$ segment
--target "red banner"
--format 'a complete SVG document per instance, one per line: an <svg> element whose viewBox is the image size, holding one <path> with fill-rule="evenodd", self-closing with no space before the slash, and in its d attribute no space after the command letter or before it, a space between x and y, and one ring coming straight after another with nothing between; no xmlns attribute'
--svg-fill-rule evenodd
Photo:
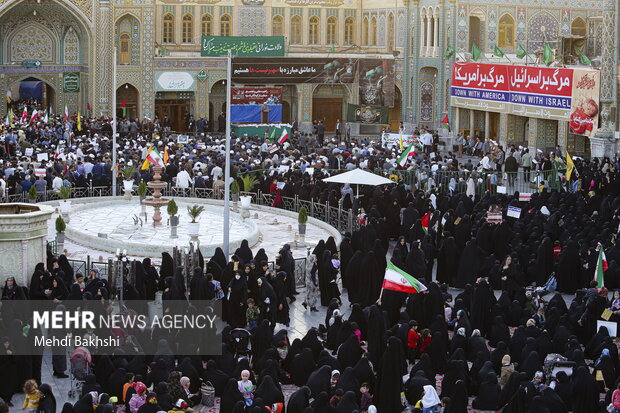
<svg viewBox="0 0 620 413"><path fill-rule="evenodd" d="M596 130L598 123L598 112L600 71L590 69L573 69L474 63L454 63L452 71L451 102L453 106L525 116L566 121L570 121L571 131L576 134L590 135Z"/></svg>
<svg viewBox="0 0 620 413"><path fill-rule="evenodd" d="M282 103L282 88L247 87L241 88L232 88L231 93L231 104L261 104L266 103L270 105L277 105Z"/></svg>

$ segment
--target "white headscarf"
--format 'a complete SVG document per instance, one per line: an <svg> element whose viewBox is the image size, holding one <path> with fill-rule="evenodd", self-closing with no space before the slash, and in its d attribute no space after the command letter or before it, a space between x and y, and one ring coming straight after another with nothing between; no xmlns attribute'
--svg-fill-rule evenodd
<svg viewBox="0 0 620 413"><path fill-rule="evenodd" d="M432 407L440 404L441 402L434 387L430 385L425 385L423 389L424 393L422 400L422 407L427 408Z"/></svg>

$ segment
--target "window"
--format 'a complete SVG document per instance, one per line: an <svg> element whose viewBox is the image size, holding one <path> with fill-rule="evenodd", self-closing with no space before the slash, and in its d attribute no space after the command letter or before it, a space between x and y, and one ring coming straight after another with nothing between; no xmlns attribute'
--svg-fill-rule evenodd
<svg viewBox="0 0 620 413"><path fill-rule="evenodd" d="M334 45L338 43L337 36L337 21L336 17L332 16L328 18L327 23L327 44L330 45Z"/></svg>
<svg viewBox="0 0 620 413"><path fill-rule="evenodd" d="M166 14L163 18L163 43L174 43L174 16L170 14Z"/></svg>
<svg viewBox="0 0 620 413"><path fill-rule="evenodd" d="M301 21L301 17L297 16L293 16L291 20L291 28L290 43L293 44L301 44L302 42L302 36L301 25L302 27Z"/></svg>
<svg viewBox="0 0 620 413"><path fill-rule="evenodd" d="M346 45L350 45L354 44L354 26L355 26L353 18L350 17L345 20L344 42Z"/></svg>
<svg viewBox="0 0 620 413"><path fill-rule="evenodd" d="M220 35L223 36L231 36L231 19L229 15L222 15L220 19Z"/></svg>
<svg viewBox="0 0 620 413"><path fill-rule="evenodd" d="M372 46L376 46L377 44L377 20L374 16L371 21L370 38L370 45Z"/></svg>
<svg viewBox="0 0 620 413"><path fill-rule="evenodd" d="M202 22L202 26L201 30L203 36L211 36L212 34L212 17L208 14L204 14L206 15L203 15L201 20Z"/></svg>
<svg viewBox="0 0 620 413"><path fill-rule="evenodd" d="M119 63L125 65L130 63L130 35L127 33L122 33L120 37L120 50Z"/></svg>
<svg viewBox="0 0 620 413"><path fill-rule="evenodd" d="M274 16L272 20L272 35L275 36L283 36L284 32L283 24L283 20L282 16L277 15L279 16Z"/></svg>
<svg viewBox="0 0 620 413"><path fill-rule="evenodd" d="M319 31L319 21L318 17L311 17L309 23L309 38L308 40L309 44L320 44Z"/></svg>
<svg viewBox="0 0 620 413"><path fill-rule="evenodd" d="M388 19L387 40L387 50L389 51L393 51L394 49L394 35L395 31L394 22L394 15L390 13Z"/></svg>
<svg viewBox="0 0 620 413"><path fill-rule="evenodd" d="M182 21L182 43L193 43L193 17L190 15L184 15Z"/></svg>
<svg viewBox="0 0 620 413"><path fill-rule="evenodd" d="M571 26L571 34L574 35L586 37L587 34L586 23L582 18L578 18L573 21L573 22Z"/></svg>
<svg viewBox="0 0 620 413"><path fill-rule="evenodd" d="M506 14L501 17L499 21L498 42L498 47L514 47L514 41L515 23L513 18L508 14Z"/></svg>
<svg viewBox="0 0 620 413"><path fill-rule="evenodd" d="M369 23L367 18L364 18L363 23L363 42L362 40L363 45L367 46L368 44L369 39L368 35L369 29Z"/></svg>

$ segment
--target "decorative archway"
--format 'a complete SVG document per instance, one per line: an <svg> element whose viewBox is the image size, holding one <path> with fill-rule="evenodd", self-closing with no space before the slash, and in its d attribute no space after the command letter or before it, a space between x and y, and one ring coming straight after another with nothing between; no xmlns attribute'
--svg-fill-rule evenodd
<svg viewBox="0 0 620 413"><path fill-rule="evenodd" d="M424 67L420 69L419 82L419 88L420 92L419 97L419 123L428 125L434 123L436 108L437 69L433 67Z"/></svg>
<svg viewBox="0 0 620 413"><path fill-rule="evenodd" d="M312 105L312 112L313 120L323 121L326 131L335 131L335 127L338 120L343 120L343 109L349 98L349 91L342 85L331 85L323 84L316 87L313 92Z"/></svg>
<svg viewBox="0 0 620 413"><path fill-rule="evenodd" d="M116 113L118 118L135 119L139 117L138 107L139 109L139 92L136 87L129 83L126 83L117 88L116 95Z"/></svg>
<svg viewBox="0 0 620 413"><path fill-rule="evenodd" d="M116 21L115 40L117 47L117 63L125 65L140 65L140 34L141 30L140 26L140 22L134 15L127 13L122 16Z"/></svg>
<svg viewBox="0 0 620 413"><path fill-rule="evenodd" d="M20 95L20 87L23 82L42 82L41 88L42 96L39 102L40 108L43 110L55 107L57 92L56 90L57 86L53 83L52 83L54 76L25 75L13 79L9 79L7 90L10 90L12 95L15 100L22 98Z"/></svg>

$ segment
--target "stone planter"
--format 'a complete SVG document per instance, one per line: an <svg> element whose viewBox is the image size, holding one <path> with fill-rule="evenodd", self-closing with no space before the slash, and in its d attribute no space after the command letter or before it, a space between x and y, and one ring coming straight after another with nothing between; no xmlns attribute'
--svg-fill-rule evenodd
<svg viewBox="0 0 620 413"><path fill-rule="evenodd" d="M241 203L241 216L244 218L249 218L250 216L250 212L251 200L252 200L251 196L242 196L240 197Z"/></svg>
<svg viewBox="0 0 620 413"><path fill-rule="evenodd" d="M198 237L200 230L200 223L198 222L191 222L187 224L187 227L188 233L191 238Z"/></svg>
<svg viewBox="0 0 620 413"><path fill-rule="evenodd" d="M64 232L60 233L57 232L56 236L56 240L57 244L64 244L65 234Z"/></svg>
<svg viewBox="0 0 620 413"><path fill-rule="evenodd" d="M125 199L131 199L133 188L134 181L132 180L126 180L124 181L123 182L123 186L125 193Z"/></svg>
<svg viewBox="0 0 620 413"><path fill-rule="evenodd" d="M305 223L303 224L299 223L298 226L299 235L300 239L300 245L304 246L305 244L306 225Z"/></svg>
<svg viewBox="0 0 620 413"><path fill-rule="evenodd" d="M170 226L174 227L178 226L179 222L179 216L175 215L176 216L170 216Z"/></svg>
<svg viewBox="0 0 620 413"><path fill-rule="evenodd" d="M69 213L71 208L71 201L64 200L59 203L59 211L64 220L68 223L70 219L69 217Z"/></svg>
<svg viewBox="0 0 620 413"><path fill-rule="evenodd" d="M233 209L236 213L238 211L238 207L239 195L238 193L233 193L232 196L233 205Z"/></svg>

